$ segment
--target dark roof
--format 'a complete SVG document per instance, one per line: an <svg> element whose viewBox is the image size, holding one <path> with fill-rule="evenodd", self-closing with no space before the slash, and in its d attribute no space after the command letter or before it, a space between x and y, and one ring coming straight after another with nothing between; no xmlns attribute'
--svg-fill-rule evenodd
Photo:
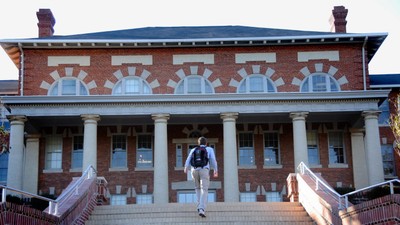
<svg viewBox="0 0 400 225"><path fill-rule="evenodd" d="M0 80L0 96L3 95L14 95L18 94L18 80Z"/></svg>
<svg viewBox="0 0 400 225"><path fill-rule="evenodd" d="M157 39L199 39L242 38L267 37L301 36L318 35L322 35L333 34L330 32L325 32L305 31L295 30L277 29L242 26L185 26L183 27L149 27L101 32L72 35L66 35L47 37L44 39L133 39L137 40L144 39L142 40Z"/></svg>
<svg viewBox="0 0 400 225"><path fill-rule="evenodd" d="M372 74L369 76L370 80L370 86L373 88L385 88L396 87L400 87L400 74L376 74L372 75Z"/></svg>

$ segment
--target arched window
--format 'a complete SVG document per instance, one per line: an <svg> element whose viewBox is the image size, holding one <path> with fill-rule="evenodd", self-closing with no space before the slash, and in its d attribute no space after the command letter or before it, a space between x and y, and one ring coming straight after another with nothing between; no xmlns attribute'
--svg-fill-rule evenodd
<svg viewBox="0 0 400 225"><path fill-rule="evenodd" d="M49 95L54 96L69 96L84 95L88 95L88 91L84 83L80 80L76 78L70 77L66 78L62 78L54 83L50 89L49 91Z"/></svg>
<svg viewBox="0 0 400 225"><path fill-rule="evenodd" d="M197 75L192 75L185 77L178 85L175 90L175 94L205 94L214 93L214 91L210 83L206 79L201 76Z"/></svg>
<svg viewBox="0 0 400 225"><path fill-rule="evenodd" d="M272 92L276 92L276 88L272 80L265 76L258 74L253 74L255 75L250 75L245 78L241 83L238 88L238 93L253 93Z"/></svg>
<svg viewBox="0 0 400 225"><path fill-rule="evenodd" d="M303 82L301 86L301 92L335 92L339 91L339 86L336 80L331 76L327 74L317 73L319 74L313 74L308 76Z"/></svg>
<svg viewBox="0 0 400 225"><path fill-rule="evenodd" d="M131 76L123 79L118 82L115 86L113 90L113 95L123 95L142 94L151 94L151 89L147 82L142 79L138 77Z"/></svg>

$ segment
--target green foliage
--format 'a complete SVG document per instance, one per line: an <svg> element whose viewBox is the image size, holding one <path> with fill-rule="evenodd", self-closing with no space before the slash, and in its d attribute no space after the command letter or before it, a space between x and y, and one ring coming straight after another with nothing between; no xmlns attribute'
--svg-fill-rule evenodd
<svg viewBox="0 0 400 225"><path fill-rule="evenodd" d="M9 150L9 148L10 134L8 130L6 130L4 126L0 126L0 153L8 152Z"/></svg>
<svg viewBox="0 0 400 225"><path fill-rule="evenodd" d="M390 115L389 123L391 128L393 132L393 134L396 140L396 145L395 149L396 153L400 156L400 124L399 105L399 101L400 95L396 95L395 97L389 99L389 101L392 105L394 108L394 109Z"/></svg>

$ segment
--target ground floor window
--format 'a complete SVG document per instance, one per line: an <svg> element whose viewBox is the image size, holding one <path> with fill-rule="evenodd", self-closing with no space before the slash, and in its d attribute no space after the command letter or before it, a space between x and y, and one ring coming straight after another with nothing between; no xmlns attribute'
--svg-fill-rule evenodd
<svg viewBox="0 0 400 225"><path fill-rule="evenodd" d="M178 203L196 203L197 201L196 195L195 191L179 191L177 195L177 199ZM214 191L210 191L209 189L208 196L208 202L215 202L216 200L216 192Z"/></svg>
<svg viewBox="0 0 400 225"><path fill-rule="evenodd" d="M381 145L381 150L383 162L383 166L384 172L385 177L392 177L396 176L395 169L395 163L393 151L393 145L389 144L385 144Z"/></svg>
<svg viewBox="0 0 400 225"><path fill-rule="evenodd" d="M126 205L127 203L127 199L126 195L116 194L115 195L111 195L110 204L113 205Z"/></svg>
<svg viewBox="0 0 400 225"><path fill-rule="evenodd" d="M62 167L62 136L56 135L58 136L47 136L46 139L46 160L45 165L46 169L61 169Z"/></svg>
<svg viewBox="0 0 400 225"><path fill-rule="evenodd" d="M152 204L153 202L153 198L151 194L137 194L136 199L136 204Z"/></svg>
<svg viewBox="0 0 400 225"><path fill-rule="evenodd" d="M240 193L240 202L257 202L256 193L254 192L242 192L244 193Z"/></svg>
<svg viewBox="0 0 400 225"><path fill-rule="evenodd" d="M0 154L0 184L5 184L7 181L8 163L9 154L7 153L4 153Z"/></svg>
<svg viewBox="0 0 400 225"><path fill-rule="evenodd" d="M280 193L278 192L266 192L266 202L282 202L282 197Z"/></svg>

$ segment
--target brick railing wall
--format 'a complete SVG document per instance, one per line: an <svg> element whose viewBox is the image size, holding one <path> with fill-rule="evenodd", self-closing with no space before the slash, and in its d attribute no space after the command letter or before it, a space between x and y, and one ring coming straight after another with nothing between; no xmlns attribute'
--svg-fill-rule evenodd
<svg viewBox="0 0 400 225"><path fill-rule="evenodd" d="M337 197L332 195L320 188L316 190L315 181L306 175L296 174L290 174L287 180L288 184L288 195L292 201L298 200L303 206L312 219L318 224L345 225L362 225L383 224L387 225L396 224L400 224L400 195L398 194L389 195L362 203L355 205L350 204L347 209L339 210L340 205Z"/></svg>

